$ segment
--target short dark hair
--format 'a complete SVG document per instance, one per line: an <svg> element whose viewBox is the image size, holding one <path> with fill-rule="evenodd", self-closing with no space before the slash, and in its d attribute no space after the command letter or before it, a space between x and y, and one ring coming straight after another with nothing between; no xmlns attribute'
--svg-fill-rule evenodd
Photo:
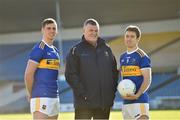
<svg viewBox="0 0 180 120"><path fill-rule="evenodd" d="M48 19L44 19L42 23L42 28L46 27L45 26L45 25L53 23L57 26L57 25L56 21L52 18L46 18Z"/></svg>
<svg viewBox="0 0 180 120"><path fill-rule="evenodd" d="M138 26L131 25L127 27L125 31L125 32L130 31L135 32L138 39L139 38L141 37L141 32Z"/></svg>
<svg viewBox="0 0 180 120"><path fill-rule="evenodd" d="M98 27L99 30L99 23L94 19L90 18L90 19L85 20L84 25L85 26L88 24L93 25Z"/></svg>

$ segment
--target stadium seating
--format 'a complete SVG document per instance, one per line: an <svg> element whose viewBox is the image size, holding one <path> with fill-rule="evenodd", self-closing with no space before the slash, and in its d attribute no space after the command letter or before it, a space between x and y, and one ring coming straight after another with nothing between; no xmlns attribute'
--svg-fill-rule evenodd
<svg viewBox="0 0 180 120"><path fill-rule="evenodd" d="M180 40L180 32L162 32L160 33L142 34L141 41L140 39L139 47L143 49L150 57L152 62L153 68L153 72L157 72L161 71L162 72L166 72L175 71L180 60L179 52ZM117 38L110 41L109 44L112 49L113 53L114 53L117 60L118 62L119 60L120 54L126 51L126 49L124 45L123 36L119 36L121 37L117 37Z"/></svg>
<svg viewBox="0 0 180 120"><path fill-rule="evenodd" d="M172 73L153 73L152 77L152 81L151 84L150 89L166 81L171 78L174 74Z"/></svg>
<svg viewBox="0 0 180 120"><path fill-rule="evenodd" d="M180 85L179 87L180 83L180 79L177 80L169 84L164 87L163 87L160 89L156 91L151 94L150 95L151 100L152 99L156 97L160 97L164 96L169 97L180 96L179 89L180 91Z"/></svg>

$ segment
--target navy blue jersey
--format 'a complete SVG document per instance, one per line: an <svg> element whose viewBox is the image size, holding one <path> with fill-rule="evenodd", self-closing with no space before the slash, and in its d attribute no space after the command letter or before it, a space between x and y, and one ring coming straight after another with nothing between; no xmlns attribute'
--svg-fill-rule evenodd
<svg viewBox="0 0 180 120"><path fill-rule="evenodd" d="M139 90L143 81L143 78L141 70L143 69L147 69L151 68L150 58L146 55L144 51L138 48L138 49L130 53L126 52L120 56L120 72L122 79L129 79L133 81L135 83L136 87L136 93ZM124 100L124 104L137 103L148 103L148 96L146 92L145 92L136 100Z"/></svg>
<svg viewBox="0 0 180 120"><path fill-rule="evenodd" d="M45 43L46 42L41 41L41 42L35 45L30 53L29 59L34 62L38 64L38 67L35 73L34 80L34 82L32 90L32 98L37 97L49 97L53 98L57 97L58 93L57 91L58 89L57 82L58 76L58 72L60 63L58 51L54 46L50 46Z"/></svg>

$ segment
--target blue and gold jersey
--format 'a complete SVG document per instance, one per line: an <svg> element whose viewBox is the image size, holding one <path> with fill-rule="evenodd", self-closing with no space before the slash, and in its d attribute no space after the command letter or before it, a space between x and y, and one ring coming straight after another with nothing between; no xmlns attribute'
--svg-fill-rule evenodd
<svg viewBox="0 0 180 120"><path fill-rule="evenodd" d="M35 73L34 80L34 82L32 90L32 98L39 97L49 97L53 98L57 97L58 93L57 78L58 80L58 72L60 63L58 51L54 46L50 46L45 43L46 42L41 41L41 42L35 45L32 50L29 57L30 60L38 64L38 67Z"/></svg>
<svg viewBox="0 0 180 120"><path fill-rule="evenodd" d="M136 92L138 91L143 81L143 77L141 71L143 69L147 69L151 68L150 58L146 55L144 51L138 48L134 51L130 53L126 52L120 56L120 72L122 80L125 79L129 79L133 81L135 83L136 87ZM148 96L146 92L139 97L139 99L135 100L124 100L124 104L137 103L148 103Z"/></svg>

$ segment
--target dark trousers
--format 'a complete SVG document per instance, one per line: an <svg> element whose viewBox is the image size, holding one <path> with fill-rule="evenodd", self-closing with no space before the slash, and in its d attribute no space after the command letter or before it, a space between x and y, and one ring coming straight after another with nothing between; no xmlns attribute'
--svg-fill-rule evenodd
<svg viewBox="0 0 180 120"><path fill-rule="evenodd" d="M91 120L92 117L93 119L94 120L98 119L109 120L110 108L106 108L102 109L103 108L91 109L82 109L78 108L78 110L76 107L75 112L75 120L81 119L90 120Z"/></svg>

